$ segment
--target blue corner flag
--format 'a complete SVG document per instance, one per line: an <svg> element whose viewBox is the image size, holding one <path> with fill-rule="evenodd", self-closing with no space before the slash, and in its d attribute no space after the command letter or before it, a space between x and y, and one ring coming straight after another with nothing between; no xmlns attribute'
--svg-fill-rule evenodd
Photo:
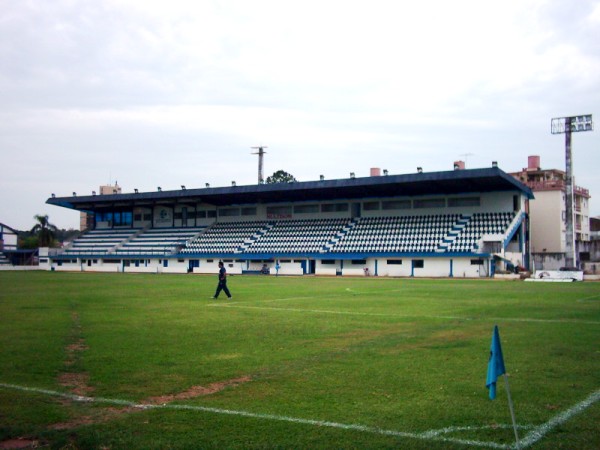
<svg viewBox="0 0 600 450"><path fill-rule="evenodd" d="M489 399L496 399L496 382L498 377L506 373L503 357L497 324L494 328L492 339L487 373L486 386L489 390Z"/></svg>

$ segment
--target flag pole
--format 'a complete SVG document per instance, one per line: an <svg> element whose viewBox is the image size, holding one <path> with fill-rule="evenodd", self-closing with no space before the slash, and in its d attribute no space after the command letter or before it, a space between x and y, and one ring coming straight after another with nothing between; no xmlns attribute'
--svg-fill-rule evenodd
<svg viewBox="0 0 600 450"><path fill-rule="evenodd" d="M518 436L516 421L514 411L513 404L510 392L508 377L506 373L505 373L503 377L504 377L509 407L510 412L513 426L514 433L516 441L516 449L520 449L519 437Z"/></svg>

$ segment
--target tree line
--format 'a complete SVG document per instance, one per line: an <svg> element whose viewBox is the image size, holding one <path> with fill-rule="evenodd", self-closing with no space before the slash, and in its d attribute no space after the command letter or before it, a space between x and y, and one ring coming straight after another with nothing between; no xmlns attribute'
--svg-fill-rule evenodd
<svg viewBox="0 0 600 450"><path fill-rule="evenodd" d="M62 242L72 240L78 237L82 233L78 230L72 229L60 229L50 222L48 215L35 215L34 218L36 222L34 226L29 231L20 231L18 234L18 248L23 249L35 249L41 247L60 247Z"/></svg>

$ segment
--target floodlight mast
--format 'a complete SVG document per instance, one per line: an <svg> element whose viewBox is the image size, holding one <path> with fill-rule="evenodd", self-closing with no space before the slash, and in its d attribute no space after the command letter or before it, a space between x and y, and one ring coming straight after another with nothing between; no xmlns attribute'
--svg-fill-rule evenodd
<svg viewBox="0 0 600 450"><path fill-rule="evenodd" d="M268 146L258 146L250 148L255 149L258 151L256 152L251 154L255 154L258 155L259 159L258 164L258 183L261 184L264 182L263 169L263 157L266 152L264 150Z"/></svg>
<svg viewBox="0 0 600 450"><path fill-rule="evenodd" d="M576 247L574 228L574 182L572 165L571 132L593 131L593 127L592 114L558 118L551 119L551 134L565 134L565 164L566 168L565 175L565 207L566 211L565 250L565 266L579 268Z"/></svg>

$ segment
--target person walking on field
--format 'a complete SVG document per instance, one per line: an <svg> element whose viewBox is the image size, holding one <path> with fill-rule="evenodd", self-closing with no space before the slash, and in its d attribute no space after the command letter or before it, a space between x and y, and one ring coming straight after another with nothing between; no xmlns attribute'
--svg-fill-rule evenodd
<svg viewBox="0 0 600 450"><path fill-rule="evenodd" d="M219 262L218 265L219 267L218 284L215 295L211 298L217 299L221 291L222 289L229 299L233 298L227 286L227 274L223 262Z"/></svg>

